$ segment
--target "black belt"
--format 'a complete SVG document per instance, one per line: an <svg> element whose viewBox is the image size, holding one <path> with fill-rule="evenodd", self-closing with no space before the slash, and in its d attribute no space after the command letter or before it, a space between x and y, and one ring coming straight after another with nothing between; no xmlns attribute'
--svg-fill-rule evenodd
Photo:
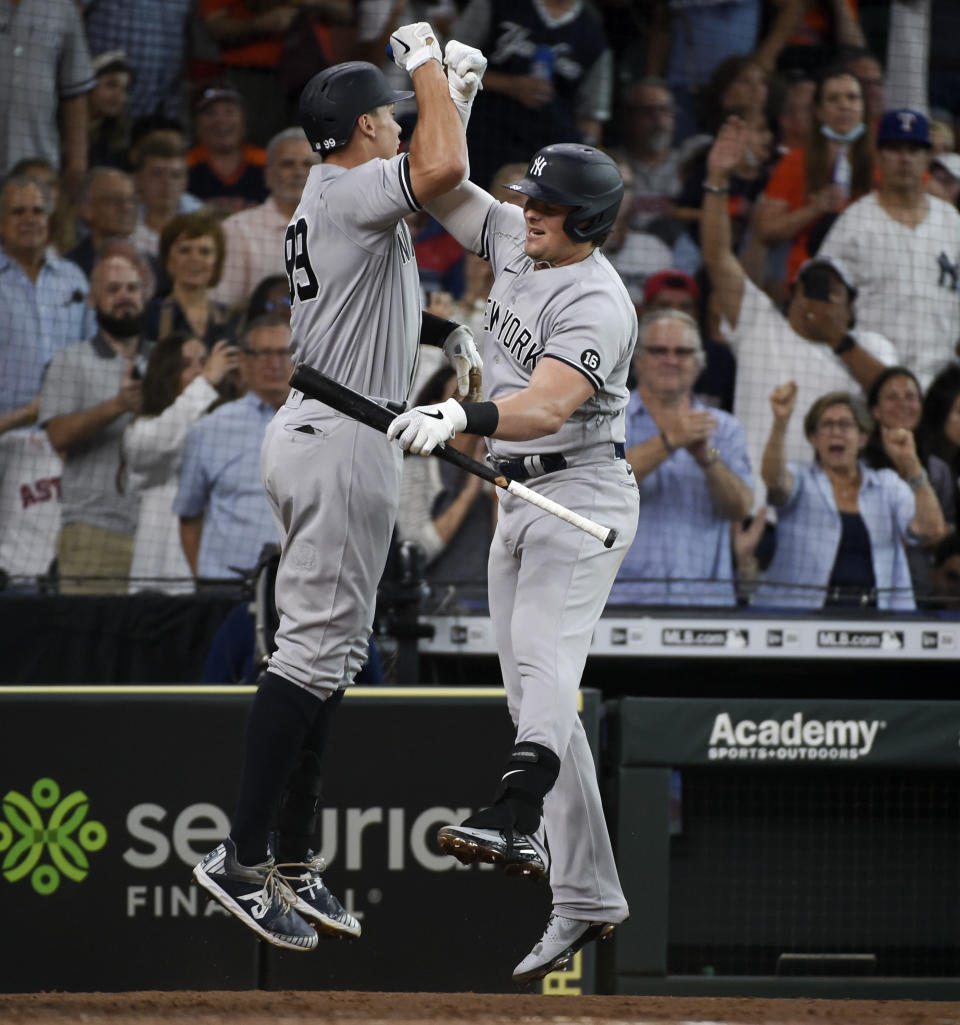
<svg viewBox="0 0 960 1025"><path fill-rule="evenodd" d="M571 464L562 453L536 455L508 460L497 460L495 464L499 472L514 480L521 481L566 469ZM614 459L625 459L625 445L621 443L612 443Z"/></svg>

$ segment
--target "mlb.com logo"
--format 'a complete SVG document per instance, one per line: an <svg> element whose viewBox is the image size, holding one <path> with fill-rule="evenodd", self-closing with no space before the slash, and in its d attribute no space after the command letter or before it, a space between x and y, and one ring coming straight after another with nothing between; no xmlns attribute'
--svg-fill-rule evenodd
<svg viewBox="0 0 960 1025"><path fill-rule="evenodd" d="M34 890L43 897L57 890L63 878L79 883L87 877L90 862L86 854L100 851L107 842L107 830L101 822L88 819L89 802L85 793L79 789L61 798L60 784L49 778L42 778L33 783L29 798L15 790L8 791L2 798L3 817L0 821L0 871L9 884L28 880Z"/></svg>

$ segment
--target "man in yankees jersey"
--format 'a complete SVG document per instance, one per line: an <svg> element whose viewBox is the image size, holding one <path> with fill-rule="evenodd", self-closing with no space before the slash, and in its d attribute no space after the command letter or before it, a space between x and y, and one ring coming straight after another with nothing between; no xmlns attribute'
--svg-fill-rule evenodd
<svg viewBox="0 0 960 1025"><path fill-rule="evenodd" d="M512 973L518 983L540 978L564 964L588 941L608 934L628 916L602 811L594 764L577 711L576 695L592 635L620 565L637 529L639 491L624 456L626 379L637 336L637 315L624 285L599 248L614 223L624 190L619 172L611 158L582 144L555 144L537 151L524 178L508 187L527 196L524 208L500 203L469 182L427 207L459 242L490 260L496 278L487 303L482 343L487 401L420 406L395 418L387 433L405 449L424 455L462 430L489 437L490 458L507 474L576 511L618 529L618 538L610 551L579 530L506 493L501 493L499 520L489 556L489 605L516 741L491 806L438 833L439 846L463 862L485 861L503 865L508 873L550 878L554 907L542 939Z"/></svg>
<svg viewBox="0 0 960 1025"><path fill-rule="evenodd" d="M278 524L282 548L275 590L279 623L276 646L251 707L238 800L229 836L194 869L195 879L264 940L294 951L316 947L318 930L343 936L359 936L360 926L322 883L323 864L310 851L320 812L320 759L339 700L366 659L378 583L385 564L398 503L402 453L368 428L293 390L266 431L261 462L263 481ZM300 98L301 117L308 139L324 160L312 169L286 235L285 254L292 304L292 355L367 395L402 404L411 386L421 329L420 288L410 235L403 217L463 182L467 168L463 121L451 95L457 77L445 78L435 34L426 22L398 28L391 38L395 62L412 76L420 116L407 153L398 155L400 128L393 116L395 101L413 94L393 92L381 70L362 62L341 63L312 78ZM453 333L444 347L466 386L470 366L480 367L473 341ZM276 812L276 843L267 838Z"/></svg>

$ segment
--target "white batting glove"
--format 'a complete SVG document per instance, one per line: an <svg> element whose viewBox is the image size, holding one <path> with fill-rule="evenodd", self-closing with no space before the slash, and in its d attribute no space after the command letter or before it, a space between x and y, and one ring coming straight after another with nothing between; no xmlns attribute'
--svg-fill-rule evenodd
<svg viewBox="0 0 960 1025"><path fill-rule="evenodd" d="M436 59L442 66L442 55L436 33L428 22L419 22L402 26L395 30L389 39L393 60L400 69L412 74L414 70L431 59Z"/></svg>
<svg viewBox="0 0 960 1025"><path fill-rule="evenodd" d="M430 454L437 445L443 445L466 427L466 414L456 399L451 398L440 404L416 407L397 416L388 427L387 436L389 440L397 440L402 449L425 456Z"/></svg>
<svg viewBox="0 0 960 1025"><path fill-rule="evenodd" d="M466 397L470 389L470 370L482 371L483 365L480 353L474 341L472 331L464 325L460 325L452 331L443 344L443 349L448 361L457 374L458 394L462 397Z"/></svg>
<svg viewBox="0 0 960 1025"><path fill-rule="evenodd" d="M487 66L487 59L480 50L455 40L450 40L446 45L444 53L444 62L447 68L448 87L451 97L466 128L473 102L478 91L482 89L482 78Z"/></svg>

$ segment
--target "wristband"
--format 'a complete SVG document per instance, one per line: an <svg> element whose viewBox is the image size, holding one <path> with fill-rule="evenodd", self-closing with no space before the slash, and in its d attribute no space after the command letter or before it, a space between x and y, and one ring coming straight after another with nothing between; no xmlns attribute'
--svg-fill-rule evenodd
<svg viewBox="0 0 960 1025"><path fill-rule="evenodd" d="M670 456L677 451L677 447L672 445L667 438L665 432L661 431L660 434L660 438L665 449Z"/></svg>
<svg viewBox="0 0 960 1025"><path fill-rule="evenodd" d="M720 195L725 195L730 193L730 185L722 186L716 186L709 184L704 180L702 187L705 192Z"/></svg>
<svg viewBox="0 0 960 1025"><path fill-rule="evenodd" d="M833 350L835 355L842 356L854 348L857 342L849 332L843 336L841 340Z"/></svg>
<svg viewBox="0 0 960 1025"><path fill-rule="evenodd" d="M485 402L463 402L462 407L466 417L466 424L463 429L463 433L485 436L491 436L496 430L499 423L499 410L496 404L490 400Z"/></svg>
<svg viewBox="0 0 960 1025"><path fill-rule="evenodd" d="M461 325L457 322L439 317L426 311L422 311L421 318L420 344L424 344L437 347L442 347L451 333Z"/></svg>

